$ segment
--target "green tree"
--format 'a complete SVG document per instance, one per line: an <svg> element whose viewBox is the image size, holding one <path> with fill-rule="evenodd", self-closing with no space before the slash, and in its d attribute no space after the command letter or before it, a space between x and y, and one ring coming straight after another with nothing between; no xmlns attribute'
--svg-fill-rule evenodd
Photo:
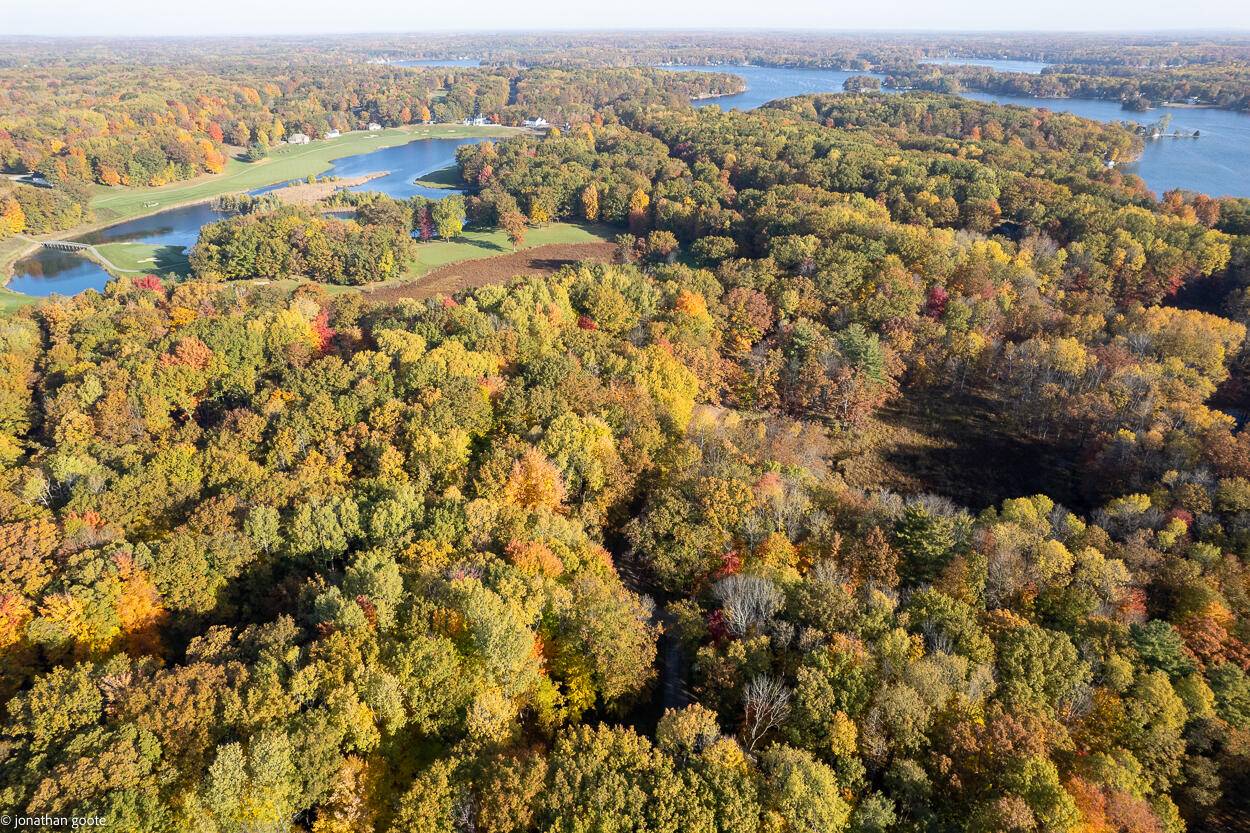
<svg viewBox="0 0 1250 833"><path fill-rule="evenodd" d="M769 827L783 831L830 831L836 833L846 828L850 817L850 807L843 798L835 773L827 766L817 761L808 753L782 745L774 745L763 753L760 763L766 788L764 792L765 822Z"/></svg>
<svg viewBox="0 0 1250 833"><path fill-rule="evenodd" d="M445 240L450 240L459 237L463 231L465 218L465 205L463 197L456 195L444 198L434 203L430 213L439 237Z"/></svg>

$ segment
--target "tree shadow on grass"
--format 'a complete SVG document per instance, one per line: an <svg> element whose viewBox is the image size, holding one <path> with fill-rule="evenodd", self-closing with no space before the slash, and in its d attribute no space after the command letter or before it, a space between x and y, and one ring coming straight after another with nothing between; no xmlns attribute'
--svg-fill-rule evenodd
<svg viewBox="0 0 1250 833"><path fill-rule="evenodd" d="M188 258L184 247L175 245L160 246L154 253L152 264L154 272L164 275L176 275L185 276L190 274L190 267Z"/></svg>
<svg viewBox="0 0 1250 833"><path fill-rule="evenodd" d="M440 189L458 189L463 187L467 184L461 178L459 169L457 165L452 165L416 177L413 184L426 187Z"/></svg>
<svg viewBox="0 0 1250 833"><path fill-rule="evenodd" d="M1098 497L1080 475L1080 445L1071 442L1036 440L1017 431L1005 414L1008 404L985 392L973 390L954 391L909 389L878 412L872 436L863 438L843 460L858 487L867 488L888 488L904 494L923 492L939 494L976 511L1008 499L1043 493L1070 509L1082 512L1097 504Z"/></svg>
<svg viewBox="0 0 1250 833"><path fill-rule="evenodd" d="M495 252L507 253L512 250L497 243L487 240L483 240L468 238L457 238L449 241L448 242L471 246Z"/></svg>
<svg viewBox="0 0 1250 833"><path fill-rule="evenodd" d="M540 270L554 272L565 266L575 264L580 261L570 258L533 258L528 261L528 265L532 268Z"/></svg>

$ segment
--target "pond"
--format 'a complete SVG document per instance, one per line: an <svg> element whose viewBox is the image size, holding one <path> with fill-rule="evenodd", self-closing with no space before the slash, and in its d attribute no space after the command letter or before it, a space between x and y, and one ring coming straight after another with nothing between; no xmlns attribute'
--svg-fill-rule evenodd
<svg viewBox="0 0 1250 833"><path fill-rule="evenodd" d="M387 175L348 189L362 191L380 191L398 199L419 195L435 200L460 191L447 188L432 188L414 184L414 180L454 164L456 147L486 141L482 138L426 139L333 160L330 168L322 176L352 177L387 170ZM103 267L83 255L44 248L17 262L8 289L30 295L45 296L55 293L69 295L91 288L101 290L112 277ZM149 245L191 248L198 238L200 227L226 217L206 202L130 220L76 237L74 241L96 245L123 242L141 242ZM289 183L285 182L251 191L255 195L275 190Z"/></svg>

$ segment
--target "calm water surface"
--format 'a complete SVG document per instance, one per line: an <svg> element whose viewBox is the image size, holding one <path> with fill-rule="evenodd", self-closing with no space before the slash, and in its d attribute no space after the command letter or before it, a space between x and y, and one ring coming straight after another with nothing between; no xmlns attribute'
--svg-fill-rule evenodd
<svg viewBox="0 0 1250 833"><path fill-rule="evenodd" d="M435 138L415 141L370 152L333 160L330 168L321 175L349 178L387 170L387 175L346 190L381 192L397 199L404 199L418 195L433 199L438 199L458 191L425 187L414 184L414 180L454 164L456 149L462 145L479 143L487 139L481 138L439 139ZM253 195L268 193L291 183L285 182L251 191Z"/></svg>
<svg viewBox="0 0 1250 833"><path fill-rule="evenodd" d="M678 65L663 68L678 71L717 72L731 73L743 78L748 86L744 93L709 98L694 102L696 107L715 106L725 110L733 109L750 110L777 99L800 95L828 92L842 92L845 80L855 76L871 76L884 79L882 74L826 69L760 67L756 66L694 66Z"/></svg>
<svg viewBox="0 0 1250 833"><path fill-rule="evenodd" d="M111 276L93 261L72 253L46 249L40 249L34 254L17 262L12 280L6 286L13 291L35 296L46 296L54 294L74 295L88 288L102 289Z"/></svg>
<svg viewBox="0 0 1250 833"><path fill-rule="evenodd" d="M965 98L1066 112L1103 122L1128 121L1146 124L1158 121L1165 113L1172 117L1169 130L1200 131L1200 139L1165 139L1147 142L1140 160L1123 168L1137 174L1158 194L1177 187L1219 196L1250 196L1250 114L1216 109L1161 107L1141 114L1123 109L1117 101L1078 99L1049 99L966 92ZM777 98L823 92L840 92L846 78L860 73L836 71L765 67L689 66L672 69L729 72L742 76L748 83L747 92L697 102L697 106L718 106L724 109L752 109ZM1000 65L1023 62L993 62Z"/></svg>
<svg viewBox="0 0 1250 833"><path fill-rule="evenodd" d="M334 160L324 174L347 178L380 171L390 171L387 175L348 190L380 191L398 199L419 195L437 199L459 191L451 189L435 189L413 184L413 180L453 164L457 146L485 141L481 138L461 139L427 139ZM81 255L49 249L41 249L15 264L14 276L8 285L11 290L37 296L46 296L54 293L69 295L91 288L102 289L112 277L105 269ZM198 239L200 227L226 217L206 203L182 207L128 221L77 237L74 241L95 244L119 242L140 242L152 245L192 247ZM281 183L252 191L253 195L266 193L290 183Z"/></svg>

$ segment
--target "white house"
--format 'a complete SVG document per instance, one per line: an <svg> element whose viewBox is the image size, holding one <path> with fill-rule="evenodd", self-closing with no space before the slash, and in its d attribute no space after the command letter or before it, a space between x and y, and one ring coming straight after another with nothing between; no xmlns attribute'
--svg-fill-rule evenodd
<svg viewBox="0 0 1250 833"><path fill-rule="evenodd" d="M287 136L287 144L298 145L308 144L310 141L310 137L305 134L299 132Z"/></svg>
<svg viewBox="0 0 1250 833"><path fill-rule="evenodd" d="M373 132L380 131L383 127L378 123L372 122L367 125L368 131Z"/></svg>
<svg viewBox="0 0 1250 833"><path fill-rule="evenodd" d="M549 123L543 117L535 117L524 121L523 123L525 127L535 129L545 129L549 127Z"/></svg>
<svg viewBox="0 0 1250 833"><path fill-rule="evenodd" d="M489 124L489 120L484 116L479 115L475 117L463 119L463 124L467 126L483 126Z"/></svg>
<svg viewBox="0 0 1250 833"><path fill-rule="evenodd" d="M336 130L331 130L326 133L324 138L328 140L337 138L341 135L340 131Z"/></svg>

